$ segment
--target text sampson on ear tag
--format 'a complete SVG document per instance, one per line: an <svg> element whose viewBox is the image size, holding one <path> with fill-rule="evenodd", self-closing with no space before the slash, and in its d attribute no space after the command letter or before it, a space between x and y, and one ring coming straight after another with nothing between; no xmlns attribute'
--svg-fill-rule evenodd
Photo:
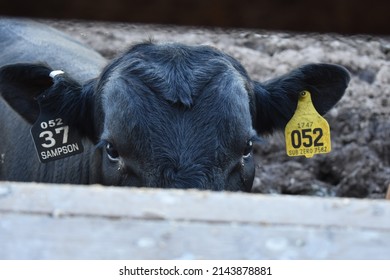
<svg viewBox="0 0 390 280"><path fill-rule="evenodd" d="M328 122L317 112L313 105L310 92L306 91L301 92L299 97L296 111L291 119L287 124L285 128L286 151L288 156L305 156L306 158L310 158L315 154L329 153L331 150L330 130Z"/></svg>
<svg viewBox="0 0 390 280"><path fill-rule="evenodd" d="M78 132L74 127L70 126L59 116L54 115L46 110L40 102L40 114L37 120L33 125L31 129L31 133L40 162L45 163L56 160L72 156L83 152L83 147L81 138Z"/></svg>

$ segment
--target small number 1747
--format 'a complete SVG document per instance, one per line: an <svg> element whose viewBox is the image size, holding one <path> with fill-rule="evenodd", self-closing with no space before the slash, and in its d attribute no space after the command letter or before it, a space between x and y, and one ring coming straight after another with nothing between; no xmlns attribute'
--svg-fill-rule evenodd
<svg viewBox="0 0 390 280"><path fill-rule="evenodd" d="M311 128L313 124L313 122L300 122L299 124L298 122L298 127L299 129L306 128Z"/></svg>

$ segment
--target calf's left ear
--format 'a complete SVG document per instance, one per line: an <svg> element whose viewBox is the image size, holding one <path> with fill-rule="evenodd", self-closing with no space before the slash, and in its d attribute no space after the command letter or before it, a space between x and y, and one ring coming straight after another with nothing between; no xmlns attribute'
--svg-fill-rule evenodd
<svg viewBox="0 0 390 280"><path fill-rule="evenodd" d="M262 84L257 82L254 83L255 100L256 114L254 118L254 127L259 134L266 133L270 133L278 129L283 129L294 114L297 104L300 92L306 90L311 93L313 104L317 111L322 115L332 108L342 97L347 87L350 80L349 72L342 66L330 64L309 64L296 69L285 75L268 81Z"/></svg>

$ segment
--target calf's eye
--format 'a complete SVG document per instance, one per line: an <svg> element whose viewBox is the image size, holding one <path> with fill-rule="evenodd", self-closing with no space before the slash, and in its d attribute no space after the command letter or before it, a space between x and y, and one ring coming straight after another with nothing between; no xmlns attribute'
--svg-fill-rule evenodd
<svg viewBox="0 0 390 280"><path fill-rule="evenodd" d="M253 148L253 142L252 140L248 140L248 141L244 150L243 154L243 158L249 158L251 155Z"/></svg>
<svg viewBox="0 0 390 280"><path fill-rule="evenodd" d="M108 156L111 161L118 161L119 159L119 154L118 152L113 145L113 144L108 142L106 145L106 151Z"/></svg>

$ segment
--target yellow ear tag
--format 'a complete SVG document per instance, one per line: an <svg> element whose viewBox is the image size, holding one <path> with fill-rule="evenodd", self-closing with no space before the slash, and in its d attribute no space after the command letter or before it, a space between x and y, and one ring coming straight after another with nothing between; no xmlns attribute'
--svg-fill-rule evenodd
<svg viewBox="0 0 390 280"><path fill-rule="evenodd" d="M310 92L304 90L300 95L295 113L291 119L287 124L285 128L286 151L288 156L305 156L306 158L310 158L315 154L329 153L331 150L330 130L328 122L317 112L313 105Z"/></svg>

